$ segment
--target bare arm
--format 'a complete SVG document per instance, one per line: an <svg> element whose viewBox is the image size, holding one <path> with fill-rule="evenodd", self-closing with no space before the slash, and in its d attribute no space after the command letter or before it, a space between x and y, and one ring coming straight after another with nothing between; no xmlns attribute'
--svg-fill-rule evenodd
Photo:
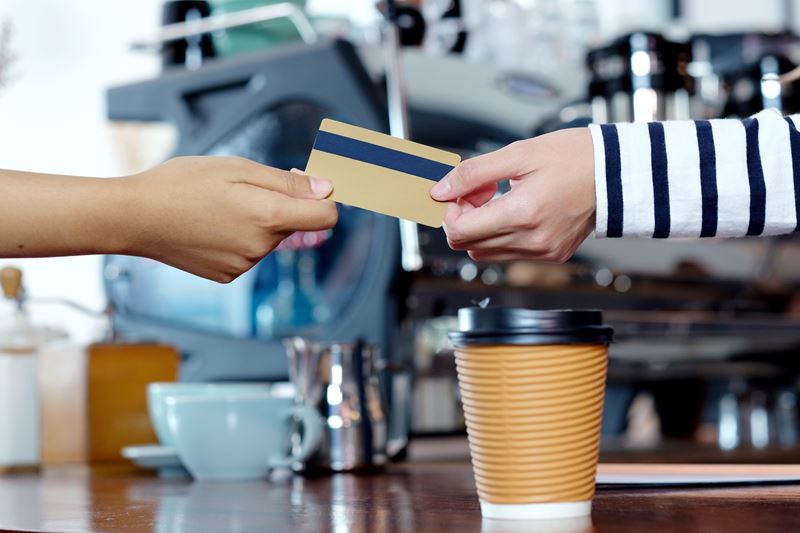
<svg viewBox="0 0 800 533"><path fill-rule="evenodd" d="M132 193L126 179L100 179L0 170L0 257L37 257L105 253L121 253L125 246L125 229L124 216L126 205L130 203Z"/></svg>
<svg viewBox="0 0 800 533"><path fill-rule="evenodd" d="M336 206L327 197L332 189L329 183L268 167L240 158L212 157L187 157L174 159L144 173L121 178L103 179L50 175L0 170L0 257L34 257L110 253L148 257L213 280L227 283L250 268L292 232L331 228L337 221Z"/></svg>

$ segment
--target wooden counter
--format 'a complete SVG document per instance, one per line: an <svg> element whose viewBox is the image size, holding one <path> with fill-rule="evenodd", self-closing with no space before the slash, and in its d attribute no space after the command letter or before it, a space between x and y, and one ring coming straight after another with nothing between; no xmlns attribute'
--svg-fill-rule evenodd
<svg viewBox="0 0 800 533"><path fill-rule="evenodd" d="M0 477L0 530L51 531L177 532L236 531L369 533L376 532L475 532L482 531L637 532L783 532L800 530L800 485L679 490L647 489L600 489L596 497L592 524L580 523L558 529L525 527L513 529L512 524L482 522L469 464L463 461L436 461L396 465L380 475L342 475L313 479L287 476L268 482L193 482L186 480L164 480L140 474L92 475L85 471L63 471Z"/></svg>

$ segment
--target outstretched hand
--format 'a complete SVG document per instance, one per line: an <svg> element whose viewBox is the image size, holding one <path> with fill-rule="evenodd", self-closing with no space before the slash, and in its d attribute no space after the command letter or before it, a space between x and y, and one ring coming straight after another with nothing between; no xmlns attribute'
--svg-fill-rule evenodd
<svg viewBox="0 0 800 533"><path fill-rule="evenodd" d="M293 232L327 230L336 224L338 215L335 204L327 198L333 189L330 182L271 168L240 157L177 157L140 174L113 179L103 179L0 170L0 228L0 257L39 257L93 254L121 254L148 257L214 281L229 282L248 270Z"/></svg>
<svg viewBox="0 0 800 533"><path fill-rule="evenodd" d="M455 250L466 250L475 261L529 260L564 263L594 229L595 198L593 144L587 127L559 131L523 141L518 141L496 151L463 161L430 191L433 198L440 201L450 201L444 223L449 245ZM497 198L498 182L510 179L511 190Z"/></svg>
<svg viewBox="0 0 800 533"><path fill-rule="evenodd" d="M303 174L275 169L242 158L228 157L184 157L171 160L147 172L123 179L134 192L130 197L137 201L131 207L134 217L129 220L129 253L152 258L203 277L227 283L249 269L271 251L284 239L295 231L316 231L330 228L336 224L338 216L335 204L327 199L332 189L330 182L314 179Z"/></svg>

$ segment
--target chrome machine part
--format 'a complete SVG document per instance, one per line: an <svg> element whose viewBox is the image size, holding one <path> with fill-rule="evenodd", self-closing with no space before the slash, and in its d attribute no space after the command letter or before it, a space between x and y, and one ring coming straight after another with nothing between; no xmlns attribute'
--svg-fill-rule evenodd
<svg viewBox="0 0 800 533"><path fill-rule="evenodd" d="M659 34L637 32L621 37L608 45L591 51L587 56L587 62L592 78L589 88L594 123L635 121L640 122L671 119L680 120L691 118L690 96L693 92L692 79L686 73L691 53L690 46L686 43L669 41Z"/></svg>
<svg viewBox="0 0 800 533"><path fill-rule="evenodd" d="M400 52L400 31L396 23L396 3L392 0L385 0L386 18L383 29L383 43L386 77L389 126L389 133L394 136L405 139L409 139L409 132L405 80ZM419 236L416 223L400 219L401 261L402 268L407 271L416 271L422 268L423 263L420 248Z"/></svg>
<svg viewBox="0 0 800 533"><path fill-rule="evenodd" d="M165 43L159 48L163 67L182 66L190 70L195 70L201 66L205 60L212 58L216 55L210 34L196 34L184 39L174 40ZM188 26L194 24L197 20L211 16L211 9L209 3L201 0L165 0L162 6L162 25L184 23Z"/></svg>
<svg viewBox="0 0 800 533"><path fill-rule="evenodd" d="M414 140L430 145L459 150L466 154L498 148L515 140L530 137L541 123L556 114L562 107L583 97L583 86L565 86L556 80L542 78L535 72L510 72L495 64L482 64L480 69L459 54L435 55L416 48L403 48L401 52L408 110L413 127ZM373 47L361 46L358 50L360 58L376 80L384 76L385 64L383 51Z"/></svg>

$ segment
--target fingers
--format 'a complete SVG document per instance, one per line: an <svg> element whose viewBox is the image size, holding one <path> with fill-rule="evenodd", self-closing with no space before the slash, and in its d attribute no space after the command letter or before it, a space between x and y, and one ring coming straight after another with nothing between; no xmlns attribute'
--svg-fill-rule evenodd
<svg viewBox="0 0 800 533"><path fill-rule="evenodd" d="M530 161L530 154L533 140L515 142L498 150L466 160L461 163L434 186L431 192L433 198L440 201L448 201L468 195L489 184L495 184L501 180L521 176L529 171Z"/></svg>
<svg viewBox="0 0 800 533"><path fill-rule="evenodd" d="M474 261L482 263L506 263L518 261L524 261L529 262L531 261L543 263L564 263L561 261L556 261L543 257L521 252L513 252L500 249L501 250L484 250L476 251L470 250L467 255Z"/></svg>
<svg viewBox="0 0 800 533"><path fill-rule="evenodd" d="M521 260L528 260L532 259L517 253L511 253L500 250L484 250L476 251L470 250L468 253L469 257L474 261L488 263L490 262L495 263L509 262Z"/></svg>
<svg viewBox="0 0 800 533"><path fill-rule="evenodd" d="M443 225L451 245L457 245L461 243L469 243L512 233L514 229L513 213L507 196L501 196L477 208L465 203L461 205L450 204L446 213Z"/></svg>
<svg viewBox="0 0 800 533"><path fill-rule="evenodd" d="M281 170L248 161L248 169L240 176L240 181L265 189L281 193L288 196L301 199L322 199L328 197L332 191L332 184L328 181L307 176L296 169L291 172Z"/></svg>
<svg viewBox="0 0 800 533"><path fill-rule="evenodd" d="M467 250L470 257L477 261L487 262L502 261L524 260L553 263L563 263L570 259L581 244L593 229L587 225L578 228L566 235L558 233L543 227L518 234L512 234L464 244L460 249Z"/></svg>
<svg viewBox="0 0 800 533"><path fill-rule="evenodd" d="M470 193L462 198L461 200L467 202L474 207L479 207L490 201L495 195L497 193L498 187L497 183L490 183Z"/></svg>
<svg viewBox="0 0 800 533"><path fill-rule="evenodd" d="M563 264L572 257L574 250L564 252L558 251L543 252L535 253L527 250L498 248L500 249L493 249L469 250L468 254L471 259L478 262L500 262L523 261L533 261L545 263L554 263Z"/></svg>
<svg viewBox="0 0 800 533"><path fill-rule="evenodd" d="M300 199L279 194L272 191L266 191L265 195L259 200L267 218L267 225L274 230L281 232L308 231L317 231L332 228L338 222L338 212L334 202L326 200L322 201L314 199Z"/></svg>
<svg viewBox="0 0 800 533"><path fill-rule="evenodd" d="M266 226L275 232L290 233L297 231L316 231L332 228L338 222L338 212L333 202L324 200L332 191L332 184L328 181L316 179L306 175L296 168L289 172L247 161L252 164L252 170L246 172L241 181L263 189L263 194L253 195L256 203L254 209L263 214Z"/></svg>
<svg viewBox="0 0 800 533"><path fill-rule="evenodd" d="M487 238L468 241L454 241L448 238L448 243L453 250L469 251L482 250L489 250L513 248L517 243L518 239L516 233L507 233Z"/></svg>

